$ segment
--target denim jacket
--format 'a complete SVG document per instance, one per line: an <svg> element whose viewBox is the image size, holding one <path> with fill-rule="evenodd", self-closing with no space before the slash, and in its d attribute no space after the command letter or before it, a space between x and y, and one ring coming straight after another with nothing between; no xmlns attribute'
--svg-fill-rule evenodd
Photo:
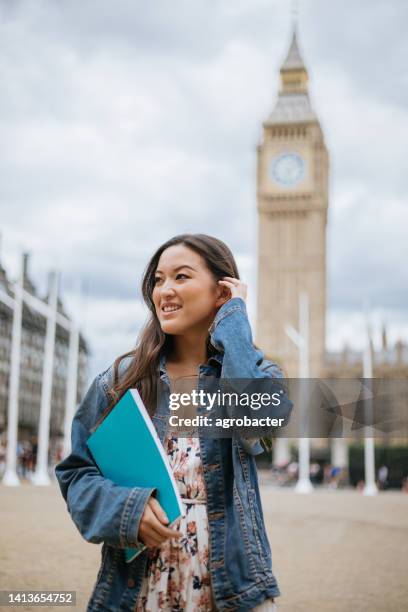
<svg viewBox="0 0 408 612"><path fill-rule="evenodd" d="M56 466L56 475L69 512L80 533L89 542L102 544L101 563L87 611L133 612L139 594L147 560L147 550L130 563L126 564L123 549L136 545L140 521L146 504L154 489L136 487L130 488L117 485L102 476L85 445L91 429L109 403L108 392L113 380L113 366L96 377L77 411L72 424L72 453ZM206 489L209 532L210 571L213 597L218 610L247 612L265 600L280 594L272 568L271 552L264 523L254 456L263 451L259 440L236 438L211 439L200 436L201 456ZM264 359L262 351L254 348L245 303L241 298L232 298L220 308L209 331L211 342L217 352L199 368L199 383L207 376L230 378L282 378L282 373L277 365ZM164 440L169 412L168 402L161 401L152 420L160 439ZM279 418L289 417L292 405L286 394L278 407L271 407L271 416ZM160 362L160 377L163 382L169 384L164 355ZM122 372L129 364L123 360Z"/></svg>

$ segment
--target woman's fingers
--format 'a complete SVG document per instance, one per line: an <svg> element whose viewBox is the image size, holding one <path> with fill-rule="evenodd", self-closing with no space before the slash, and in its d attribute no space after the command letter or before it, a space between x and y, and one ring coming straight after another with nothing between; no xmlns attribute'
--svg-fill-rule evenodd
<svg viewBox="0 0 408 612"><path fill-rule="evenodd" d="M179 531L169 528L165 527L158 522L157 519L154 519L154 522L150 523L150 527L154 530L157 535L163 539L176 538L180 537L181 533Z"/></svg>
<svg viewBox="0 0 408 612"><path fill-rule="evenodd" d="M148 499L148 504L156 517L157 517L159 521L164 524L168 524L169 520L163 509L159 503L158 500L153 497L150 497L149 501Z"/></svg>
<svg viewBox="0 0 408 612"><path fill-rule="evenodd" d="M180 532L164 526L153 511L149 502L146 506L139 525L139 538L148 546L156 545L157 546L167 539L180 537ZM154 507L157 512L160 507L157 501L158 506ZM161 516L163 519L163 510Z"/></svg>
<svg viewBox="0 0 408 612"><path fill-rule="evenodd" d="M161 534L157 532L154 528L149 525L145 525L144 528L139 530L139 538L148 546L160 546L164 542L170 538L170 536ZM176 536L172 535L171 537L180 537L181 533L177 531Z"/></svg>
<svg viewBox="0 0 408 612"><path fill-rule="evenodd" d="M153 526L155 521L160 524L158 520L155 516L148 502L145 507L143 514L140 521L139 527L138 538L142 541L148 546L155 545L159 545L161 542L161 538L155 531Z"/></svg>
<svg viewBox="0 0 408 612"><path fill-rule="evenodd" d="M218 281L218 283L230 289L231 298L238 297L242 298L245 302L247 294L247 288L246 284L239 280L231 277L224 277L223 279Z"/></svg>
<svg viewBox="0 0 408 612"><path fill-rule="evenodd" d="M157 536L153 530L151 530L147 529L145 533L141 537L141 539L146 546L150 547L159 546L161 545L163 541L159 538Z"/></svg>
<svg viewBox="0 0 408 612"><path fill-rule="evenodd" d="M153 512L154 517L158 519L159 523L155 521L153 524L153 527L157 532L167 536L168 537L179 537L179 531L177 531L173 528L165 527L169 522L169 520L163 509L155 498L151 497L149 500L148 504Z"/></svg>
<svg viewBox="0 0 408 612"><path fill-rule="evenodd" d="M148 545L159 546L164 542L172 537L180 537L182 533L178 532L171 535L159 533L155 528L150 525L146 525L145 533L144 537L146 542L146 538L152 543Z"/></svg>
<svg viewBox="0 0 408 612"><path fill-rule="evenodd" d="M236 285L241 283L241 281L240 280L233 277L229 277L225 276L227 277L223 277L223 280L231 282Z"/></svg>

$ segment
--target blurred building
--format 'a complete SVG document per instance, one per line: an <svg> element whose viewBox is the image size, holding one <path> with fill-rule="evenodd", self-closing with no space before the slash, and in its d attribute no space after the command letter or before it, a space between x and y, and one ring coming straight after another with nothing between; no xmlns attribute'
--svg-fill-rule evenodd
<svg viewBox="0 0 408 612"><path fill-rule="evenodd" d="M399 340L389 347L385 325L383 326L382 335L382 346L376 350L371 342L371 350L374 379L404 381L408 380L408 345ZM336 352L326 352L323 372L323 376L328 379L339 378L352 379L363 378L363 352L354 350L345 345L342 351ZM406 424L407 420L405 416L403 420L405 425L398 436L395 431L392 435L380 429L376 429L376 437L377 441L386 445L407 445ZM393 409L400 415L406 415L407 408L406 403L406 395L396 394L393 400ZM357 440L363 440L364 432L361 428L353 437ZM398 381L395 385L395 391L400 387Z"/></svg>
<svg viewBox="0 0 408 612"><path fill-rule="evenodd" d="M39 421L46 322L43 316L30 308L24 303L23 307L19 407L19 439L37 435ZM50 432L52 437L63 435L68 357L69 333L57 323L56 328ZM7 416L12 326L13 312L0 299L0 435L7 427ZM82 397L87 379L87 366L89 350L84 338L80 333L79 346L77 401ZM38 298L37 290L30 278L28 268L29 258L27 253L24 257L24 289ZM0 261L0 289L14 298L13 288L8 279L6 271ZM58 311L68 318L60 299L58 299ZM48 302L48 296L44 296L43 301Z"/></svg>

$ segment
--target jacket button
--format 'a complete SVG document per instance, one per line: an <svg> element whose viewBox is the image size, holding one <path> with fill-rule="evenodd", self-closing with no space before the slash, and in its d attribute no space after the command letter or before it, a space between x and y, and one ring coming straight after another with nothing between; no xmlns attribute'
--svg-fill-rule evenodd
<svg viewBox="0 0 408 612"><path fill-rule="evenodd" d="M127 582L127 586L130 588L134 588L136 584L134 579L130 578Z"/></svg>

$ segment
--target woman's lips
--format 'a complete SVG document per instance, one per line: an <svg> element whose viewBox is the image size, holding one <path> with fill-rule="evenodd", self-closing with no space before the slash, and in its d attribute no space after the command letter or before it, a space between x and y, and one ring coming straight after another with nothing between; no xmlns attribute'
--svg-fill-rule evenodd
<svg viewBox="0 0 408 612"><path fill-rule="evenodd" d="M162 316L167 318L173 315L175 315L183 307L179 306L178 307L171 310L166 311L162 308L161 313L162 311Z"/></svg>

